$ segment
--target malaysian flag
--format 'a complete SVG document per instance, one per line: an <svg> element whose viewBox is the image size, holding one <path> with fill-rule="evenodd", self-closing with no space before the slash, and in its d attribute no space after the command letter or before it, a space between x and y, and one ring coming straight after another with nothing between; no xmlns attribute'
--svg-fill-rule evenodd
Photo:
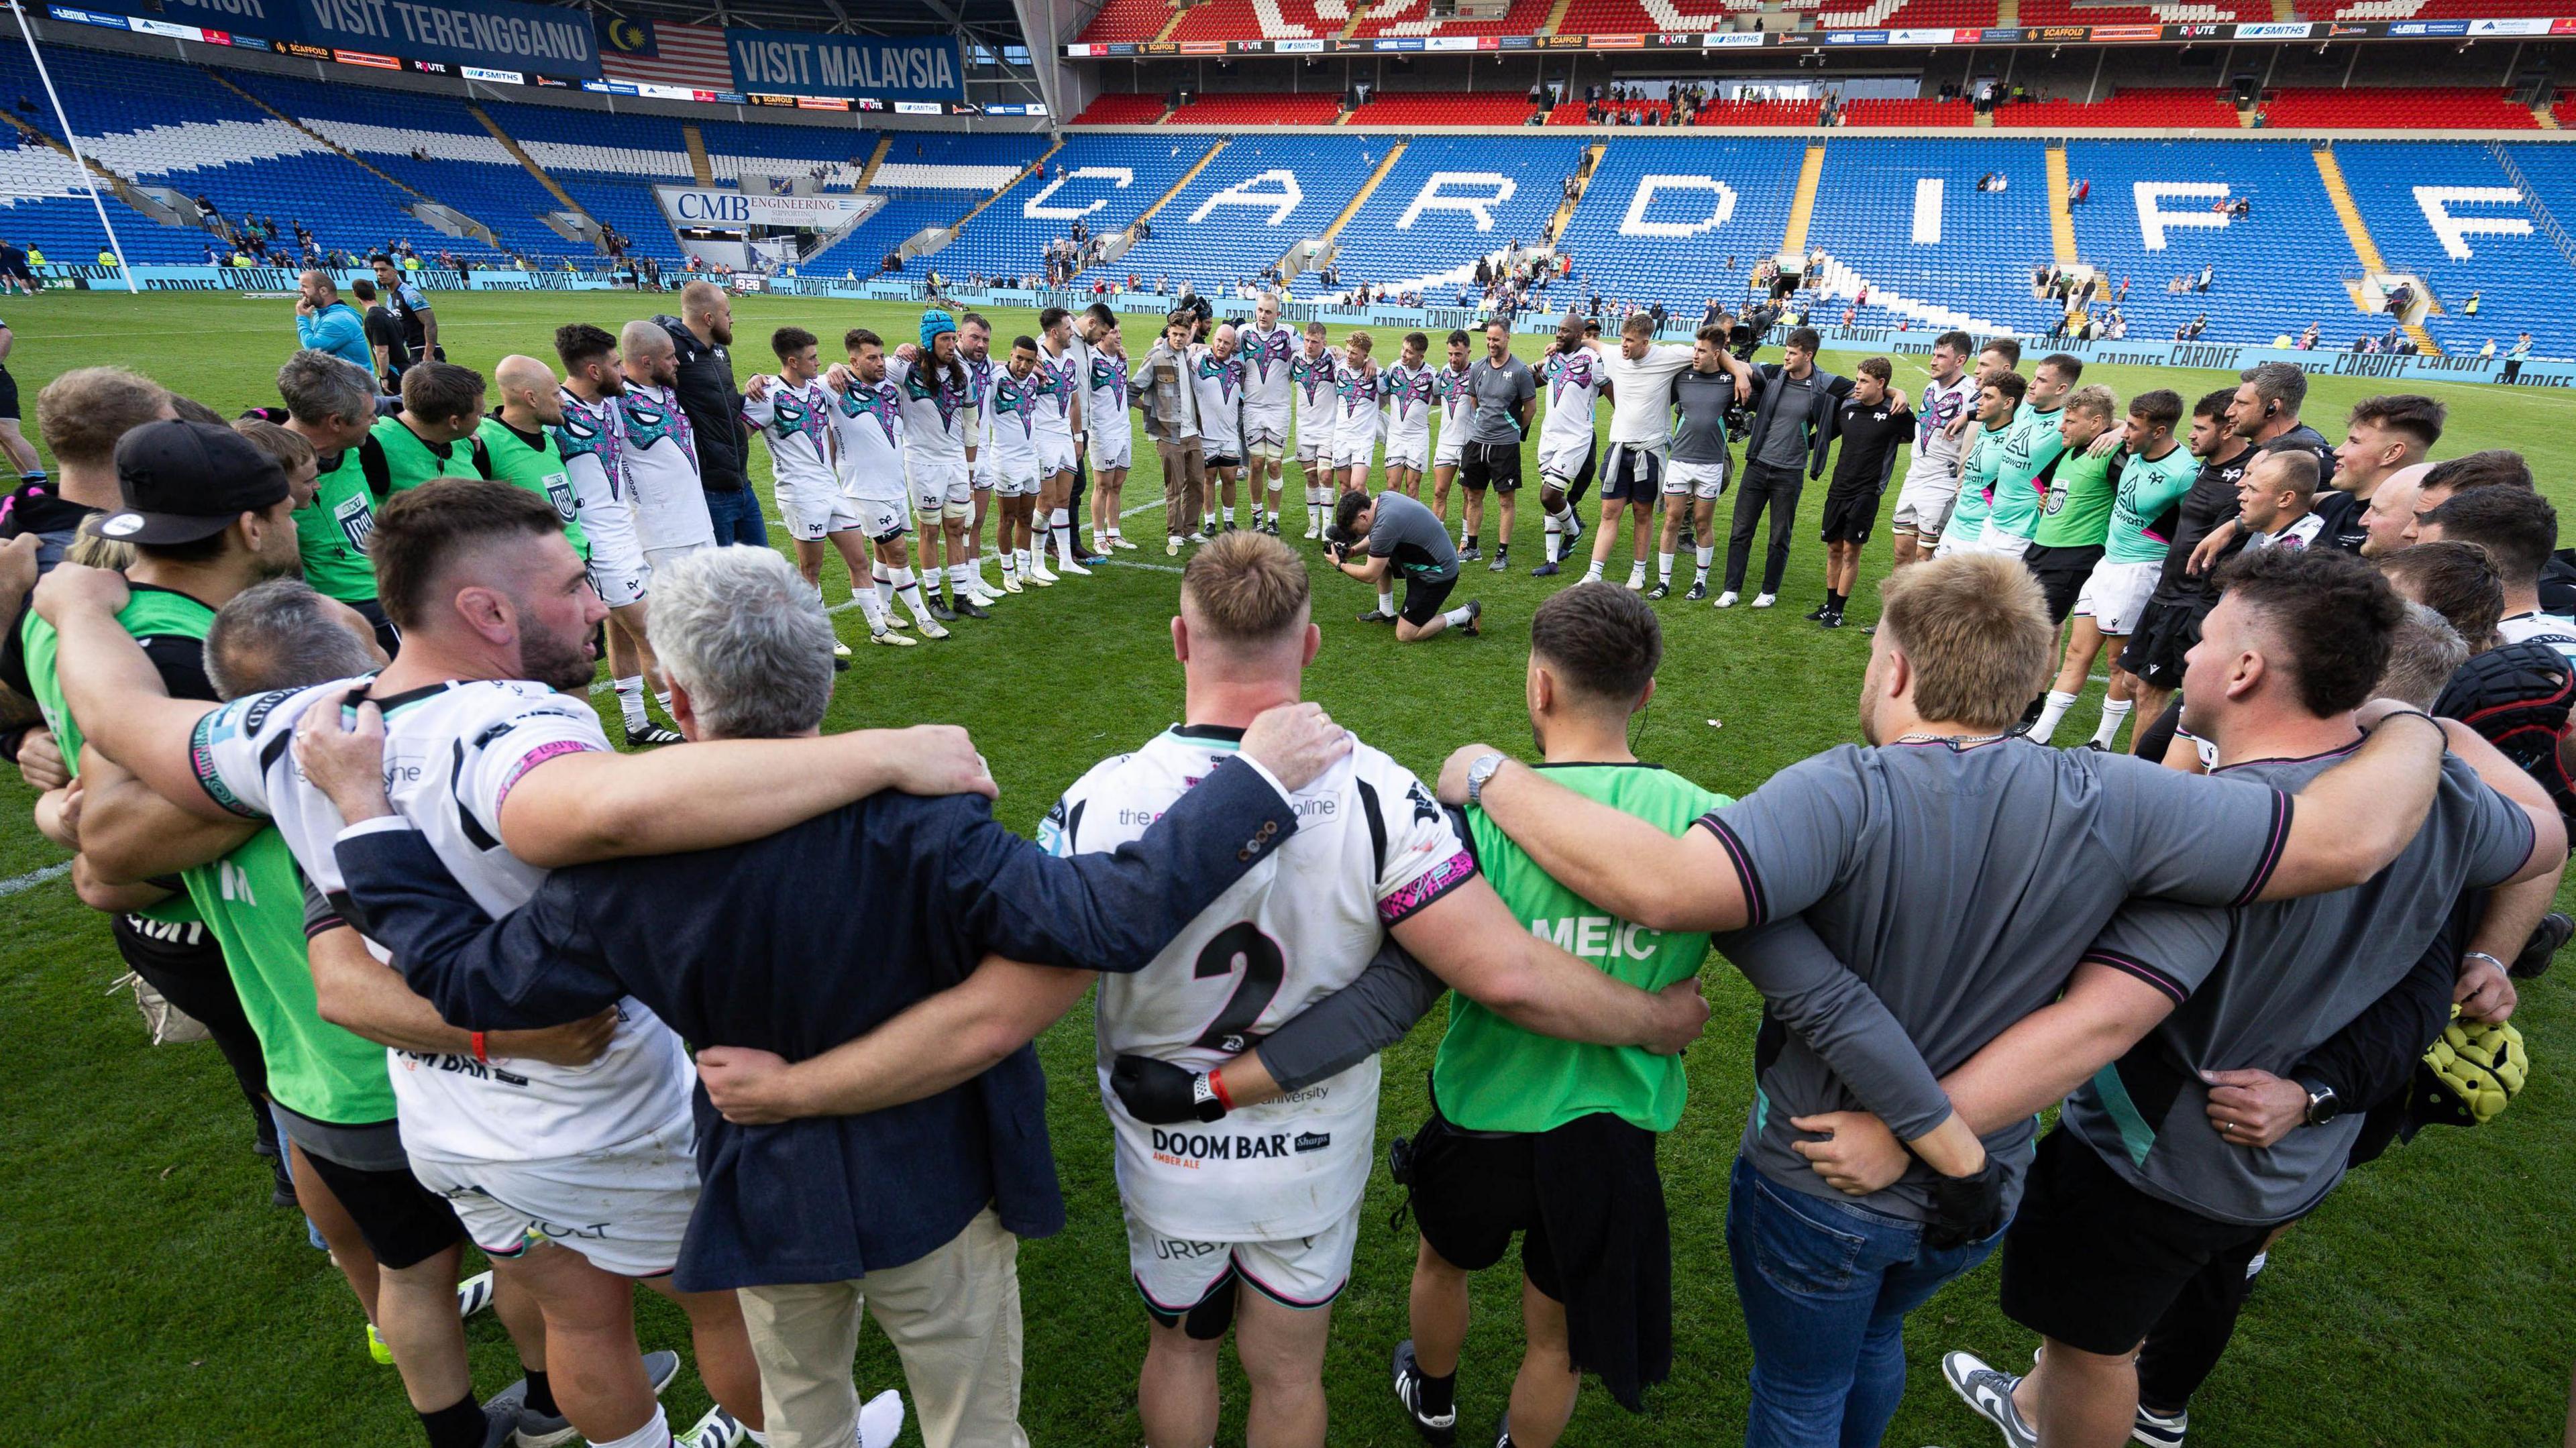
<svg viewBox="0 0 2576 1448"><path fill-rule="evenodd" d="M610 80L714 90L731 90L735 87L723 29L675 24L602 15L598 19L602 73Z"/></svg>

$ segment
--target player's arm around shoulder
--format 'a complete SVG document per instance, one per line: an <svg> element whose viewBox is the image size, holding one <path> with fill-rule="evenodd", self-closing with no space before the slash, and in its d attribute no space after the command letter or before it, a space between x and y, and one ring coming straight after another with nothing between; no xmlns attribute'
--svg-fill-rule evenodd
<svg viewBox="0 0 2576 1448"><path fill-rule="evenodd" d="M1709 1011L1694 975L1652 994L1620 981L1530 932L1515 918L1482 875L1470 875L1390 926L1390 933L1431 972L1463 994L1526 1030L1569 1040L1613 1046L1637 1046L1663 1054L1677 1053L1698 1037Z"/></svg>
<svg viewBox="0 0 2576 1448"><path fill-rule="evenodd" d="M1479 804L1491 821L1549 877L1626 921L1664 932L1728 930L1751 923L1743 880L1725 844L1713 830L1695 828L1676 838L1649 822L1569 790L1487 745L1473 744L1452 752L1439 777L1439 796L1445 804ZM1468 783L1480 760L1498 760L1471 802Z"/></svg>

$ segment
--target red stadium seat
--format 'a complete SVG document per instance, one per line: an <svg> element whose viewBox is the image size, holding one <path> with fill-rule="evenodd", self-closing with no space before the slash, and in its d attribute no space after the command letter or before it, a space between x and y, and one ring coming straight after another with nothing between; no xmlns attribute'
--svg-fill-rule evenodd
<svg viewBox="0 0 2576 1448"><path fill-rule="evenodd" d="M1247 92L1199 95L1192 103L1175 110L1170 119L1171 124L1247 126L1254 125L1331 125L1340 113L1342 97L1336 92Z"/></svg>
<svg viewBox="0 0 2576 1448"><path fill-rule="evenodd" d="M1534 110L1526 96L1500 92L1408 92L1388 94L1382 92L1353 112L1347 124L1353 127L1511 126L1525 124Z"/></svg>
<svg viewBox="0 0 2576 1448"><path fill-rule="evenodd" d="M2233 103L2212 89L2139 89L2122 91L2107 100L2089 103L2060 99L2001 105L1994 111L1993 124L1999 128L2122 128L2137 129L2236 128L2240 123Z"/></svg>
<svg viewBox="0 0 2576 1448"><path fill-rule="evenodd" d="M1973 111L1970 102L1964 99L1946 101L1919 99L1861 99L1848 102L1843 108L1843 124L1850 126L1943 126L1968 127L1973 125Z"/></svg>
<svg viewBox="0 0 2576 1448"><path fill-rule="evenodd" d="M2265 123L2272 128L2443 129L2538 129L2540 124L2528 108L2513 103L2505 89L2492 87L2358 88L2289 88L2275 92L2262 106Z"/></svg>
<svg viewBox="0 0 2576 1448"><path fill-rule="evenodd" d="M1430 0L1375 0L1352 33L1356 37L1449 35L1532 35L1539 31L1552 8L1553 0L1513 0L1507 13L1498 19L1434 19L1430 12Z"/></svg>
<svg viewBox="0 0 2576 1448"><path fill-rule="evenodd" d="M1092 43L1127 43L1154 39L1172 18L1174 7L1171 0L1107 0L1106 4L1082 34L1081 40Z"/></svg>
<svg viewBox="0 0 2576 1448"><path fill-rule="evenodd" d="M1188 8L1169 38L1178 41L1327 38L1338 36L1349 22L1347 7L1338 16L1320 14L1315 0L1262 0L1257 6L1253 0L1205 0ZM1275 25L1263 12L1277 16Z"/></svg>
<svg viewBox="0 0 2576 1448"><path fill-rule="evenodd" d="M1080 114L1073 118L1073 124L1113 125L1151 124L1159 119L1167 107L1163 96L1128 93L1106 93L1096 97Z"/></svg>

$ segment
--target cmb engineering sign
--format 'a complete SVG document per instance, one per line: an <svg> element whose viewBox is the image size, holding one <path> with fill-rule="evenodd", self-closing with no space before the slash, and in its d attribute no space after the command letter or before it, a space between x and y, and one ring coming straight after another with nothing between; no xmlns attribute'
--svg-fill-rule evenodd
<svg viewBox="0 0 2576 1448"><path fill-rule="evenodd" d="M664 214L675 226L699 228L796 227L828 232L863 219L883 205L884 198L874 194L761 195L734 190L663 185L654 188Z"/></svg>

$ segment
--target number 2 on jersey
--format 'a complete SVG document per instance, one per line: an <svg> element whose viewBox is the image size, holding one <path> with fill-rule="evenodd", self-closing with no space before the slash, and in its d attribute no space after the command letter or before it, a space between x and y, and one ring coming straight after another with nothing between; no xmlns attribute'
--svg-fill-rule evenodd
<svg viewBox="0 0 2576 1448"><path fill-rule="evenodd" d="M1249 1032L1284 983L1285 959L1280 946L1249 920L1229 926L1209 940L1194 962L1194 981L1231 975L1240 970L1243 977L1219 1013L1193 1045L1234 1055L1246 1050L1258 1037Z"/></svg>

